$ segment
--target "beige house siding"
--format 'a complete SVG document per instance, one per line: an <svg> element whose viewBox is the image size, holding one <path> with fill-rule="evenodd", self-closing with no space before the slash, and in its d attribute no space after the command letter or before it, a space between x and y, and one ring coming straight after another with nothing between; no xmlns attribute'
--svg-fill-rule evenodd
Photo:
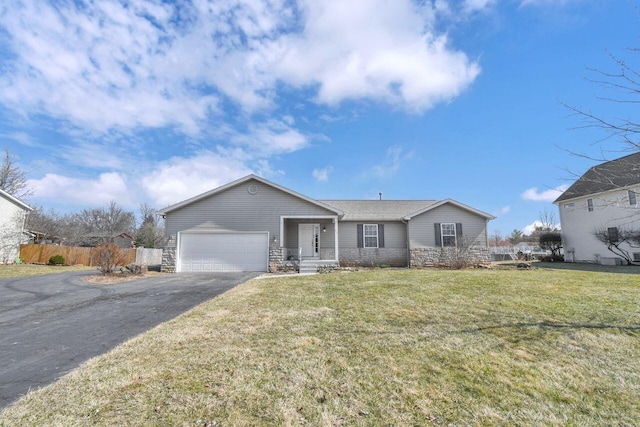
<svg viewBox="0 0 640 427"><path fill-rule="evenodd" d="M19 256L19 247L21 243L26 243L27 239L23 232L26 219L27 211L22 207L17 205L11 200L0 193L0 263L14 263Z"/></svg>
<svg viewBox="0 0 640 427"><path fill-rule="evenodd" d="M612 227L636 229L640 229L640 205L630 206L628 196L628 189L623 189L562 201L558 203L565 256L565 260L571 262L597 262L602 257L615 257L617 256L608 250L606 245L595 238L593 234L595 230ZM621 247L631 253L640 252L640 248L633 248L624 243ZM593 199L593 212L588 210L588 199ZM631 187L636 193L640 192L640 187ZM640 202L640 194L637 201Z"/></svg>

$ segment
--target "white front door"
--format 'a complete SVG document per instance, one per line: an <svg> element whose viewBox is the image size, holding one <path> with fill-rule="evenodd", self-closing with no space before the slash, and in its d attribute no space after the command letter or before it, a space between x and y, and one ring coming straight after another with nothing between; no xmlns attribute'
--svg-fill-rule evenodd
<svg viewBox="0 0 640 427"><path fill-rule="evenodd" d="M320 228L319 224L299 224L298 229L298 234L299 246L301 249L301 255L303 259L308 258L319 258L320 232Z"/></svg>

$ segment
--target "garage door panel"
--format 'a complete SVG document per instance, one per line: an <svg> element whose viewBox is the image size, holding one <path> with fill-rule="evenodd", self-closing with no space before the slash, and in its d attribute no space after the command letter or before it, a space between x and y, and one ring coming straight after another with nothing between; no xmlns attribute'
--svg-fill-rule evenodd
<svg viewBox="0 0 640 427"><path fill-rule="evenodd" d="M180 271L191 272L220 271L267 271L268 245L268 233L182 233L180 247Z"/></svg>

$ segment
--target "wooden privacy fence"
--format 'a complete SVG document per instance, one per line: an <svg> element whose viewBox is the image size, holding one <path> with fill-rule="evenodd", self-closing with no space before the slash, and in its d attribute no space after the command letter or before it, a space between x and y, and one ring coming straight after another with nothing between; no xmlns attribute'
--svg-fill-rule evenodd
<svg viewBox="0 0 640 427"><path fill-rule="evenodd" d="M65 265L82 265L91 266L95 265L92 258L96 248L82 247L75 247L40 244L22 244L20 247L20 260L24 263L48 263L50 258L55 255L62 255L65 259ZM140 248L136 249L121 249L126 261L125 264L133 263L153 265L161 263L161 259L162 249L155 249Z"/></svg>

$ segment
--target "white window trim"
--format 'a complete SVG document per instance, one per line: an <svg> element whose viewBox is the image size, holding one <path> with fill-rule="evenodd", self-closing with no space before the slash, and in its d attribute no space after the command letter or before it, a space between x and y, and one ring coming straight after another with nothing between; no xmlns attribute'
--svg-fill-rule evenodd
<svg viewBox="0 0 640 427"><path fill-rule="evenodd" d="M441 230L440 229L441 235L441 246L444 247L457 247L457 228L455 223L442 223L440 224ZM446 246L444 245L445 237L444 230L444 226L448 226L452 224L453 228L454 246ZM446 237L451 237L451 235L447 234Z"/></svg>
<svg viewBox="0 0 640 427"><path fill-rule="evenodd" d="M378 224L363 224L363 248L378 248L379 246L379 233ZM367 243L367 237L371 238L375 236L371 235L373 234L367 235L367 227L370 227L368 226L375 227L375 234L376 242L375 246L368 246Z"/></svg>

